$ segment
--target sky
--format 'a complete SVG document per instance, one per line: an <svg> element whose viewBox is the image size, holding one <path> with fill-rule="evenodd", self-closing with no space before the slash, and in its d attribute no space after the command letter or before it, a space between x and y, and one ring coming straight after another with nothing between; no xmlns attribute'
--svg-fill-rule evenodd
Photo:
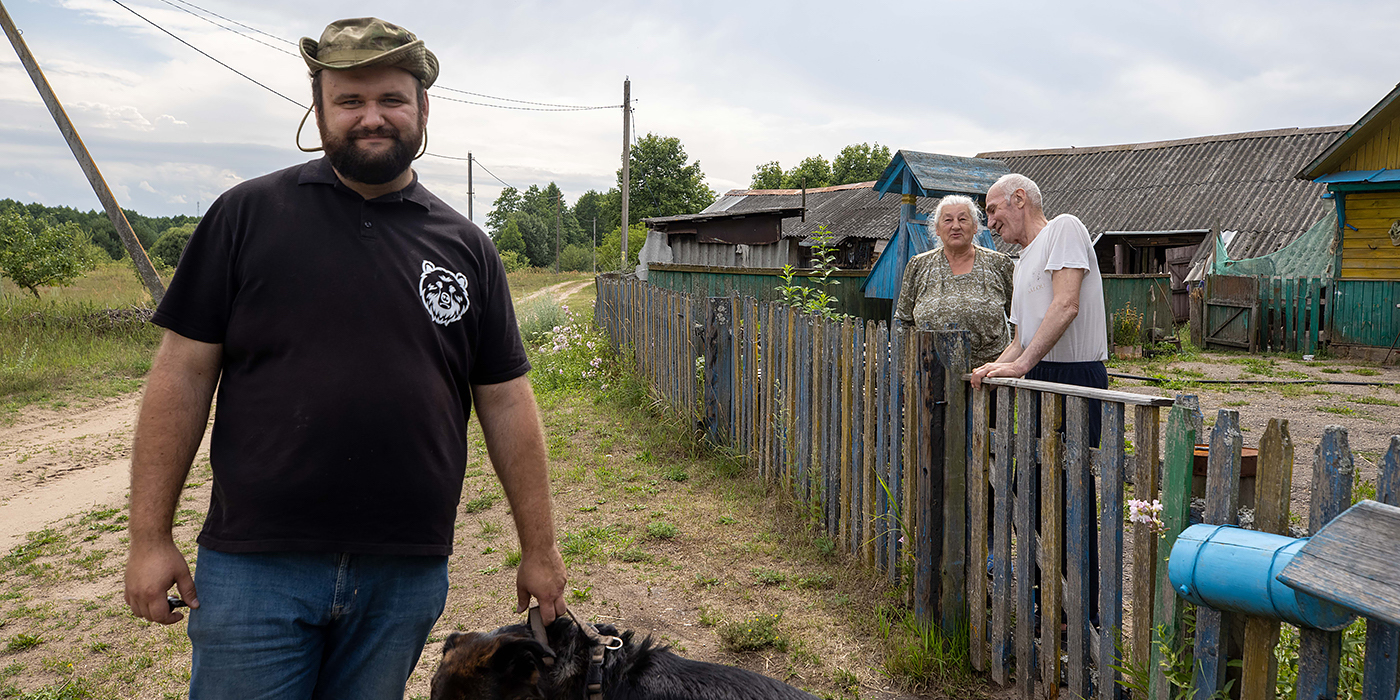
<svg viewBox="0 0 1400 700"><path fill-rule="evenodd" d="M556 181L570 202L587 190L615 187L623 140L621 109L557 112L502 109L525 104L465 95L457 90L527 102L590 106L620 105L624 78L631 78L635 131L679 138L717 193L747 186L757 165L776 160L788 169L810 154L832 158L848 143L872 142L890 147L968 156L987 151L1132 143L1267 129L1352 124L1400 82L1400 3L1391 0L1360 2L934 2L713 2L708 0L625 2L238 0L3 0L121 205L149 216L196 214L238 182L315 158L293 146L309 95L307 73L294 43L342 17L378 16L414 31L439 58L442 73L429 95L429 154L414 164L423 183L463 214L469 210L466 155L475 156L473 218L481 222L505 183L520 188ZM100 205L13 51L0 51L0 198L94 210ZM242 77L175 39L171 33L246 75ZM311 121L301 143L319 143Z"/></svg>

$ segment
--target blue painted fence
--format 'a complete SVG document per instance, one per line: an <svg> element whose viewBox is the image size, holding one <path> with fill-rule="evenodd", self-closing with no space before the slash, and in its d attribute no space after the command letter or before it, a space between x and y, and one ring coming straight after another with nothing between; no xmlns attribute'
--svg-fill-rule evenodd
<svg viewBox="0 0 1400 700"><path fill-rule="evenodd" d="M909 570L917 616L951 634L968 634L970 663L999 684L1014 684L1020 697L1124 698L1126 681L1117 670L1135 665L1148 669L1144 696L1172 700L1182 695L1162 670L1163 650L1184 646L1186 602L1171 591L1165 557L1188 522L1194 451L1198 436L1210 444L1205 522L1223 524L1236 520L1242 439L1236 410L1221 410L1208 437L1194 395L1165 398L1016 379L991 380L975 391L967 382L969 340L963 331L918 332L851 318L828 320L748 297L695 297L619 278L599 277L595 320L617 350L626 353L661 403L721 444L748 456L762 478L819 514L821 527L852 559L887 573L893 582ZM1274 698L1278 623L1260 618L1246 620L1241 672L1230 665L1229 616L1202 606L1196 612L1193 696L1204 699L1226 686L1230 673L1243 673L1232 691L1252 700ZM1256 487L1256 527L1269 532L1286 533L1293 455L1287 420L1274 419L1262 437ZM1350 503L1352 467L1343 428L1331 427L1314 463L1314 531ZM1304 630L1298 682L1300 698L1337 697L1336 634ZM1396 633L1384 625L1371 624L1366 661L1366 698L1395 698ZM1384 460L1377 498L1394 505L1400 495L1400 440L1397 436ZM1126 525L1123 513L1128 496L1163 503L1161 532L1142 524ZM1101 447L1094 447L1088 424L1091 410L1102 415ZM1125 449L1130 416L1133 460Z"/></svg>

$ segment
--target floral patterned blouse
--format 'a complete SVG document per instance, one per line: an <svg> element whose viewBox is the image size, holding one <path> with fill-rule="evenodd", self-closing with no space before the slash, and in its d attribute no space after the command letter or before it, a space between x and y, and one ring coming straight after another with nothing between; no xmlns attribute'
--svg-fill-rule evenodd
<svg viewBox="0 0 1400 700"><path fill-rule="evenodd" d="M965 329L971 332L972 368L995 360L1012 340L1007 318L1013 287L1014 264L1008 255L974 245L975 257L971 270L966 274L954 275L941 247L911 258L904 272L901 291L895 305L894 319L913 324L920 329Z"/></svg>

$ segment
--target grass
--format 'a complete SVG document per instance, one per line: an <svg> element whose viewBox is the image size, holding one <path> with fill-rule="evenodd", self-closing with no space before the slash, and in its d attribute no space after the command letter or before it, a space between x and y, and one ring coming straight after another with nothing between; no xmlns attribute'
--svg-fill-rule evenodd
<svg viewBox="0 0 1400 700"><path fill-rule="evenodd" d="M781 617L780 613L756 615L745 620L729 623L720 627L718 633L722 648L732 653L741 653L772 649L779 651L786 651L790 644L790 639L777 628Z"/></svg>

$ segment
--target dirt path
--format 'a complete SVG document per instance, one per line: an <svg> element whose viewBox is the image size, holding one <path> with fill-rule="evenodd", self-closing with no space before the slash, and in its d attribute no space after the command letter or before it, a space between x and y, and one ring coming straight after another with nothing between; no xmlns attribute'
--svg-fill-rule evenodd
<svg viewBox="0 0 1400 700"><path fill-rule="evenodd" d="M42 529L48 524L91 507L121 505L125 503L132 433L141 392L136 392L76 408L54 411L36 408L25 411L12 426L0 428L0 552L7 551L24 540L26 533ZM207 453L207 436L200 450Z"/></svg>
<svg viewBox="0 0 1400 700"><path fill-rule="evenodd" d="M517 300L516 303L532 300L547 294L557 299L562 300L566 299L575 294L588 285L593 283L593 279L578 281L572 281L564 282L550 286L527 295L522 298Z"/></svg>

